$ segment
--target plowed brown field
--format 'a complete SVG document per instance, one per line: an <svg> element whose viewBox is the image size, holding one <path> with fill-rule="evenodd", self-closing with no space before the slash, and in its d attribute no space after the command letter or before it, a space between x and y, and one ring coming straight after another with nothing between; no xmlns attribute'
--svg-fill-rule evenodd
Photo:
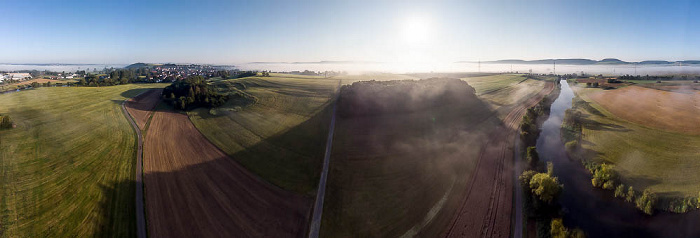
<svg viewBox="0 0 700 238"><path fill-rule="evenodd" d="M153 116L145 141L144 164L146 199L146 209L148 221L148 232L151 237L299 237L305 235L311 202L310 199L272 186L249 172L208 141L193 125L185 114L166 111L157 111Z"/></svg>
<svg viewBox="0 0 700 238"><path fill-rule="evenodd" d="M513 154L512 141L517 133L517 128L527 108L536 104L554 89L554 83L548 81L544 88L535 96L530 98L524 103L514 108L505 118L504 125L499 128L487 139L488 143L482 147L479 160L476 169L468 183L466 195L461 206L454 216L452 224L447 230L445 236L450 237L510 237L513 182Z"/></svg>
<svg viewBox="0 0 700 238"><path fill-rule="evenodd" d="M143 93L127 101L126 106L129 113L134 119L140 129L144 129L149 117L150 117L155 107L159 101L162 89L154 89Z"/></svg>
<svg viewBox="0 0 700 238"><path fill-rule="evenodd" d="M601 91L590 95L591 99L616 116L629 121L649 127L663 130L695 135L700 134L700 125L697 121L700 116L700 92L694 91L672 92L635 86L631 86L620 89Z"/></svg>

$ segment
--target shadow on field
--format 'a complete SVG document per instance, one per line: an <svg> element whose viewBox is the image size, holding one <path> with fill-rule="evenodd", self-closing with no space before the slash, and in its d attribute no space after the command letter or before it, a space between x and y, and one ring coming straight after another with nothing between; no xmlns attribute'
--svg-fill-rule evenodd
<svg viewBox="0 0 700 238"><path fill-rule="evenodd" d="M144 175L146 195L145 209L149 235L153 237L301 237L305 235L311 207L311 199L274 187L269 186L259 178L240 170L235 161L228 157L221 157L202 163L193 164L177 170L168 172L152 172Z"/></svg>
<svg viewBox="0 0 700 238"><path fill-rule="evenodd" d="M105 185L99 185L104 199L100 200L97 213L99 216L95 219L97 228L91 237L136 237L136 231L135 196L135 191L136 185L134 180L125 180Z"/></svg>
<svg viewBox="0 0 700 238"><path fill-rule="evenodd" d="M323 160L333 105L329 102L323 106L314 116L292 128L264 139L256 144L229 156L242 163L245 168L264 178L277 186L301 193L308 197L315 196Z"/></svg>
<svg viewBox="0 0 700 238"><path fill-rule="evenodd" d="M128 98L132 98L140 94L141 93L154 89L163 89L161 88L136 88L138 89L133 89L127 90L121 93L120 95L123 97ZM120 103L123 101L116 100L112 100L113 102L117 101Z"/></svg>

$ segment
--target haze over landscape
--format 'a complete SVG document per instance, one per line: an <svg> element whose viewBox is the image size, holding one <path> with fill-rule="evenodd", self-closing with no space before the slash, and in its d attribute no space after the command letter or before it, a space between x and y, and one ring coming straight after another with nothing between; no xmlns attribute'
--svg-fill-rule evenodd
<svg viewBox="0 0 700 238"><path fill-rule="evenodd" d="M565 238L600 237L700 237L700 60L699 1L676 1L406 1L266 0L262 1L186 0L102 1L4 0L0 6L0 199L0 237L412 237Z"/></svg>

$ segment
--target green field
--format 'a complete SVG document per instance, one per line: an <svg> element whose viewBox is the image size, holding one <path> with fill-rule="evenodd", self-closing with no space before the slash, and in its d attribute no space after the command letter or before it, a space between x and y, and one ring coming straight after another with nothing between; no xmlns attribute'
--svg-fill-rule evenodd
<svg viewBox="0 0 700 238"><path fill-rule="evenodd" d="M545 86L545 81L530 79L525 75L519 74L504 74L502 75L497 75L463 78L471 86L475 88L478 96L489 103L495 111L502 115L505 113L509 112L512 107L518 105L539 92Z"/></svg>
<svg viewBox="0 0 700 238"><path fill-rule="evenodd" d="M577 107L585 119L583 126L583 148L588 151L588 156L599 162L611 163L616 165L616 170L620 173L622 183L633 186L638 191L649 188L663 197L674 197L697 196L700 191L700 174L697 170L700 166L700 136L696 136L664 131L640 125L618 118L590 99L587 95L602 89L594 89L578 87L572 87L580 98L584 100L590 106L582 107Z"/></svg>
<svg viewBox="0 0 700 238"><path fill-rule="evenodd" d="M0 95L0 114L12 116L17 128L0 132L0 234L4 237L78 237L111 236L122 237L135 235L134 192L135 186L133 182L134 174L136 135L119 107L124 99L134 96L148 88L161 87L166 85L129 84L120 86L102 87L64 87L42 88Z"/></svg>
<svg viewBox="0 0 700 238"><path fill-rule="evenodd" d="M201 108L189 112L190 119L201 132L213 143L248 169L270 182L283 188L304 194L313 195L318 182L330 117L329 101L338 86L338 80L314 76L272 74L272 77L252 77L224 80L215 80L214 85L221 86L225 84L238 86L245 93L253 97L258 101L252 104L243 105L237 100L229 100L225 106L212 110Z"/></svg>

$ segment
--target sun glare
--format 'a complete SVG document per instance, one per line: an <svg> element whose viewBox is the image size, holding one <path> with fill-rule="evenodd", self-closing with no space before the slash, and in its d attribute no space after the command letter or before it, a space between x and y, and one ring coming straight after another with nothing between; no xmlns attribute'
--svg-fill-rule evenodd
<svg viewBox="0 0 700 238"><path fill-rule="evenodd" d="M430 37L432 28L429 19L425 17L417 16L407 17L402 23L401 30L401 36L403 41L410 46L415 46L420 45L427 44Z"/></svg>

